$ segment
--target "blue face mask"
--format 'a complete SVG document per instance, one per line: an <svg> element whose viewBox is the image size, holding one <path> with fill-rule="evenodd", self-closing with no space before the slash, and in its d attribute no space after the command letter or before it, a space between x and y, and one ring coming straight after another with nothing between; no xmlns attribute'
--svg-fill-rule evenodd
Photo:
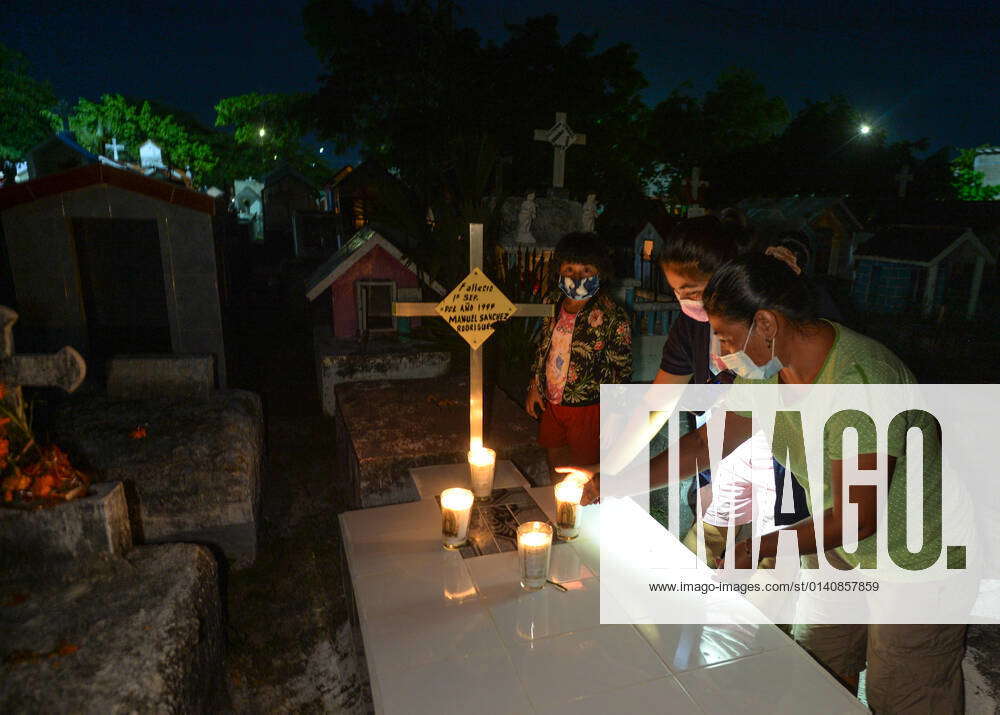
<svg viewBox="0 0 1000 715"><path fill-rule="evenodd" d="M593 276L577 279L567 276L562 276L559 280L559 286L564 295L568 298L574 300L586 300L596 295L600 287L600 283L599 276Z"/></svg>
<svg viewBox="0 0 1000 715"><path fill-rule="evenodd" d="M771 359L764 366L758 366L744 350L749 341L753 328L752 324L743 349L735 353L720 356L720 360L724 363L726 367L742 378L754 380L767 380L777 374L784 367L779 358L775 357L773 342L771 347L772 353Z"/></svg>

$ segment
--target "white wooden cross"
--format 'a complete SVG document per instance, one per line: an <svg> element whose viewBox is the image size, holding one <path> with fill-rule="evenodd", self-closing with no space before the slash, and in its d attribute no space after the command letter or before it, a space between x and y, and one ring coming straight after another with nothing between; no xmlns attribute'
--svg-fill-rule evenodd
<svg viewBox="0 0 1000 715"><path fill-rule="evenodd" d="M119 161L119 150L124 149L126 145L117 143L117 139L113 138L111 143L105 145L105 149L113 152L113 157L115 161Z"/></svg>
<svg viewBox="0 0 1000 715"><path fill-rule="evenodd" d="M898 197L901 198L905 197L908 183L914 178L909 169L909 166L904 165L900 172L895 177L897 181L898 189Z"/></svg>
<svg viewBox="0 0 1000 715"><path fill-rule="evenodd" d="M699 188L703 186L709 186L709 182L700 180L700 167L696 166L693 167L690 179L685 179L684 183L690 187L692 202L696 205L698 202L698 198Z"/></svg>
<svg viewBox="0 0 1000 715"><path fill-rule="evenodd" d="M580 145L586 145L586 134L575 134L566 121L566 113L556 112L556 124L548 130L535 129L534 139L538 141L547 141L553 146L554 150L552 186L556 188L564 188L565 156L567 148L575 144Z"/></svg>
<svg viewBox="0 0 1000 715"><path fill-rule="evenodd" d="M484 373L484 351L482 344L492 334L494 325L512 317L522 318L551 317L555 308L549 304L512 304L482 273L484 252L483 225L474 223L469 226L469 275L440 303L415 303L399 302L393 303L393 314L400 317L443 317L470 343L470 450L483 446ZM470 323L462 322L468 316Z"/></svg>

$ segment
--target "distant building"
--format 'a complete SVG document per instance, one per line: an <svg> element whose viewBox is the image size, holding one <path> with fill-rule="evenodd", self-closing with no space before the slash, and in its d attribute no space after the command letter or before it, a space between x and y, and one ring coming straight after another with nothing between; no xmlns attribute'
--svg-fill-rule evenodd
<svg viewBox="0 0 1000 715"><path fill-rule="evenodd" d="M857 253L852 294L855 308L882 313L898 313L917 308L926 316L946 307L970 319L975 315L986 264L994 265L996 260L970 228L909 226L882 227Z"/></svg>
<svg viewBox="0 0 1000 715"><path fill-rule="evenodd" d="M383 231L369 225L359 231L338 251L316 270L307 282L306 298L312 301L324 295L328 296L332 306L332 335L336 338L353 338L365 335L405 333L409 332L409 319L394 317L391 307L395 301L421 301L421 284L427 285L442 298L447 292L436 282L422 281L412 263L404 259L400 250L382 235Z"/></svg>
<svg viewBox="0 0 1000 715"><path fill-rule="evenodd" d="M974 159L973 168L975 172L979 172L983 174L983 184L986 186L1000 186L1000 147L989 147L981 150Z"/></svg>
<svg viewBox="0 0 1000 715"><path fill-rule="evenodd" d="M738 208L743 211L759 242L795 234L808 253L808 265L804 268L811 273L849 279L855 250L869 235L841 197L796 197L748 199L738 203Z"/></svg>
<svg viewBox="0 0 1000 715"><path fill-rule="evenodd" d="M46 351L68 344L78 348L98 372L104 359L115 355L162 353L214 355L219 386L225 385L225 358L220 301L220 278L213 224L216 201L210 196L140 174L98 163L94 163L0 189L0 216L22 329L29 332L23 347ZM49 169L47 149L35 158L40 171Z"/></svg>

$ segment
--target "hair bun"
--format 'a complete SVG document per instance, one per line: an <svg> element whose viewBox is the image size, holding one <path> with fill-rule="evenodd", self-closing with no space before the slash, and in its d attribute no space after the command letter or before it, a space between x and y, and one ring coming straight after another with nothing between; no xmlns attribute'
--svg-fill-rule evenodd
<svg viewBox="0 0 1000 715"><path fill-rule="evenodd" d="M791 250L783 246L770 246L764 251L765 255L772 257L785 264L797 275L801 275L802 269L798 265L796 256Z"/></svg>

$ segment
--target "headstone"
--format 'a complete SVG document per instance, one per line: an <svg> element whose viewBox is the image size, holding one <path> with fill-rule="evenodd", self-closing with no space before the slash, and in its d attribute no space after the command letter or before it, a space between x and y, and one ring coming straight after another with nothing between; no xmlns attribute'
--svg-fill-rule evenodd
<svg viewBox="0 0 1000 715"><path fill-rule="evenodd" d="M140 160L140 165L144 168L165 168L162 158L162 152L159 146L155 144L152 140L148 140L139 148Z"/></svg>
<svg viewBox="0 0 1000 715"><path fill-rule="evenodd" d="M587 139L585 134L577 134L568 126L565 113L557 112L555 125L547 130L535 130L534 137L536 141L545 141L551 144L554 149L552 186L557 189L564 188L566 150L573 145L585 145Z"/></svg>

